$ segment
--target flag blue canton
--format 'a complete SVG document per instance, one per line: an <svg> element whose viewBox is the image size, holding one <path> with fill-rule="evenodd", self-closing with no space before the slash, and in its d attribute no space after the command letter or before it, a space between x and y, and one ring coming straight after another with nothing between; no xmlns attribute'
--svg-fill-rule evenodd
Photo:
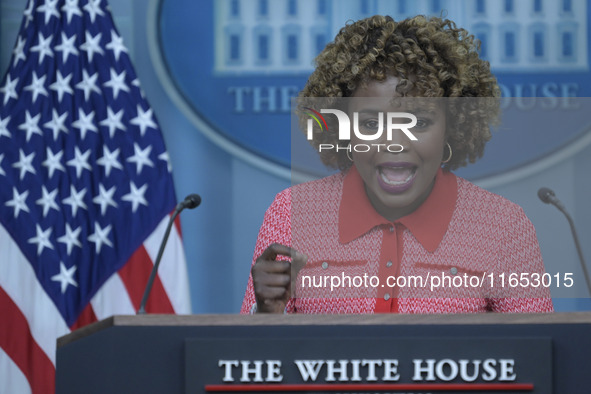
<svg viewBox="0 0 591 394"><path fill-rule="evenodd" d="M3 80L0 94L0 220L30 262L39 281L69 325L75 322L83 309L102 284L125 263L167 213L173 210L176 202L168 156L155 116L144 97L126 50L103 0L31 1L28 5L8 71Z"/></svg>

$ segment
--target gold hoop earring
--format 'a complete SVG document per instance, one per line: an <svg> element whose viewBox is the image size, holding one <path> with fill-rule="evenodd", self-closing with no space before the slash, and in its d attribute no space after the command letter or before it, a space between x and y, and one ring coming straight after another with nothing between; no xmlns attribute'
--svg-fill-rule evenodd
<svg viewBox="0 0 591 394"><path fill-rule="evenodd" d="M449 150L449 155L447 159L442 161L442 164L444 164L448 163L451 159L453 155L453 152L451 146L447 141L446 144Z"/></svg>
<svg viewBox="0 0 591 394"><path fill-rule="evenodd" d="M351 156L351 152L350 147L351 149L351 145L349 142L349 146L348 144L346 151L346 154L348 158L351 162L354 162L353 158Z"/></svg>

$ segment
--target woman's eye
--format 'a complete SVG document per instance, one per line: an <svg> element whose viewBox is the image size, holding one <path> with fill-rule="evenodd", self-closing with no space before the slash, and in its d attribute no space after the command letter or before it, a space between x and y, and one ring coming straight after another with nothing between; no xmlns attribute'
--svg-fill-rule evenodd
<svg viewBox="0 0 591 394"><path fill-rule="evenodd" d="M372 119L363 122L363 127L368 130L377 130L379 127L379 121L376 119Z"/></svg>
<svg viewBox="0 0 591 394"><path fill-rule="evenodd" d="M417 119L417 122L415 126L417 128L426 128L432 125L433 122L429 119L426 119L421 118Z"/></svg>

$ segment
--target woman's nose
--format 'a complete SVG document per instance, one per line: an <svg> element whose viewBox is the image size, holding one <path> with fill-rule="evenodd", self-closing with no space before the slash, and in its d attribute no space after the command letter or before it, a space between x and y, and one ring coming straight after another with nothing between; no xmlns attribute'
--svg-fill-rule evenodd
<svg viewBox="0 0 591 394"><path fill-rule="evenodd" d="M379 142L391 147L387 151L394 152L398 152L407 151L411 149L412 143L411 139L402 130L394 128L389 131L391 132L386 131L383 135L383 139Z"/></svg>

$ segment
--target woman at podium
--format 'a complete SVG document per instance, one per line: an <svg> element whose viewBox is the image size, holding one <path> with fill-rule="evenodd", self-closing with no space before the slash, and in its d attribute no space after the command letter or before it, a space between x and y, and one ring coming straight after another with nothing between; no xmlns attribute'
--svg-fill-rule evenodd
<svg viewBox="0 0 591 394"><path fill-rule="evenodd" d="M487 62L479 58L476 39L449 20L419 16L398 22L387 16L375 16L346 25L316 59L316 67L299 97L298 113L303 131L326 165L340 170L337 174L291 187L278 194L267 211L257 241L252 268L241 313L418 313L553 312L549 289L543 286L544 266L533 226L519 206L454 175L452 171L481 157L499 113L500 90Z"/></svg>

